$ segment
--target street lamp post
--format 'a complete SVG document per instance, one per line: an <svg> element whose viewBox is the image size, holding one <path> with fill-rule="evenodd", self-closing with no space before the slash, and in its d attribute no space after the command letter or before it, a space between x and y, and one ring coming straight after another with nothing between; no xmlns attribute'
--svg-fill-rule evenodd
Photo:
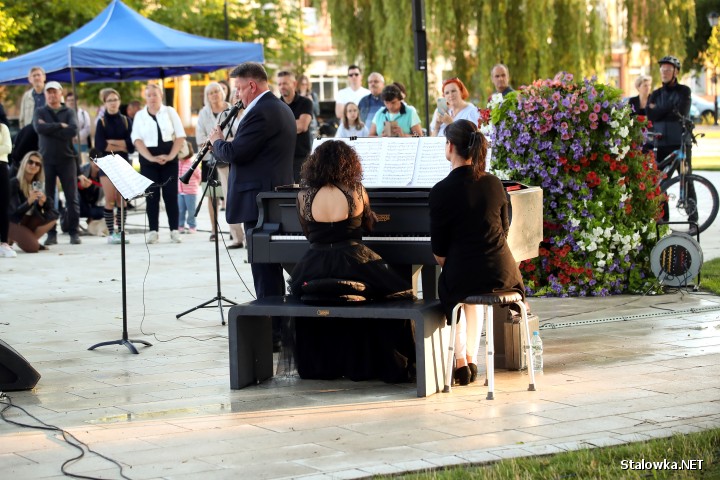
<svg viewBox="0 0 720 480"><path fill-rule="evenodd" d="M713 88L714 94L714 125L718 125L718 100L717 83L718 79L717 70L717 66L713 61L713 75L711 80L714 86ZM711 11L707 16L708 21L710 25L713 30L717 27L720 16L717 11Z"/></svg>

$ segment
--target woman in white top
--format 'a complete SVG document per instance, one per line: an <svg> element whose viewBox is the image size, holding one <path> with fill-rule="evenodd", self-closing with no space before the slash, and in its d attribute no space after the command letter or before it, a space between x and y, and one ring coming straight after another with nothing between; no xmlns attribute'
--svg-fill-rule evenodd
<svg viewBox="0 0 720 480"><path fill-rule="evenodd" d="M352 102L349 102L344 105L343 117L341 123L336 132L335 138L366 137L368 136L368 128L359 118L359 110L358 105Z"/></svg>
<svg viewBox="0 0 720 480"><path fill-rule="evenodd" d="M443 96L447 105L447 110L441 108L437 108L433 116L432 124L432 136L437 136L444 135L445 128L456 120L465 119L470 121L477 125L479 120L479 113L477 107L465 100L469 97L469 92L461 80L457 78L451 78L443 82L442 87Z"/></svg>
<svg viewBox="0 0 720 480"><path fill-rule="evenodd" d="M224 91L222 85L217 82L211 82L205 87L204 96L204 106L199 112L196 130L196 138L199 148L205 144L209 135L217 124L225 119L231 106L225 99ZM227 198L227 193L229 173L229 163L216 163L215 171L220 182L223 198ZM229 224L233 242L228 248L240 248L244 247L245 236L242 224ZM214 211L211 200L208 204L212 226L212 233L210 239L214 240L217 231ZM211 151L204 158L203 168L216 161ZM233 125L232 121L225 129L224 133L226 137Z"/></svg>
<svg viewBox="0 0 720 480"><path fill-rule="evenodd" d="M181 238L178 229L179 218L178 199L178 168L177 155L183 145L186 135L180 118L174 108L162 105L163 93L159 85L149 83L145 89L146 97L146 107L138 112L134 117L131 138L140 158L140 173L154 182L154 186L149 187L148 191L152 193L147 199L146 206L150 232L146 241L151 244L158 242L160 190L161 190L171 234L172 243L181 243Z"/></svg>

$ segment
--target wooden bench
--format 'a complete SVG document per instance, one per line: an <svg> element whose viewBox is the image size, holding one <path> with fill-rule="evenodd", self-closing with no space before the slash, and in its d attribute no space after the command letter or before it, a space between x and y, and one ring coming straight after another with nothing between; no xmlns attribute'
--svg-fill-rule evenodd
<svg viewBox="0 0 720 480"><path fill-rule="evenodd" d="M444 385L443 372L449 329L442 328L445 324L445 316L438 300L405 300L354 306L340 306L322 307L305 305L293 296L270 297L231 307L229 313L230 381L231 389L239 389L273 377L272 328L271 317L348 318L400 319L409 319L414 321L417 380L417 397L425 397L441 391Z"/></svg>

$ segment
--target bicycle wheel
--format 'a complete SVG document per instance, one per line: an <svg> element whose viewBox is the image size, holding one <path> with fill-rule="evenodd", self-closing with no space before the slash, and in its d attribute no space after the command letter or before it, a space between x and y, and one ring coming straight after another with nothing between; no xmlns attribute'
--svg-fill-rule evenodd
<svg viewBox="0 0 720 480"><path fill-rule="evenodd" d="M681 189L680 176L675 176L662 184L662 191L667 194L666 219L671 222L684 222L693 221L697 222L700 233L706 230L714 221L718 213L719 204L718 193L710 181L703 177L693 174L685 175L685 188ZM690 225L671 225L672 231L695 234Z"/></svg>

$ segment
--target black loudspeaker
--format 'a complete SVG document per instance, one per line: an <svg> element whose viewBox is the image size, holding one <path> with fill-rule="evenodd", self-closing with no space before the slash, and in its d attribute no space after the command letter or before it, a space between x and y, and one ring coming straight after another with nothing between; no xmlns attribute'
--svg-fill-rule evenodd
<svg viewBox="0 0 720 480"><path fill-rule="evenodd" d="M425 17L424 0L413 0L412 5L412 9L413 31L426 31L425 21Z"/></svg>
<svg viewBox="0 0 720 480"><path fill-rule="evenodd" d="M9 391L28 390L33 388L37 383L41 376L27 361L24 357L2 340L0 340L0 391Z"/></svg>
<svg viewBox="0 0 720 480"><path fill-rule="evenodd" d="M426 31L414 31L415 49L415 58L416 70L422 71L426 70L427 66L427 52Z"/></svg>

